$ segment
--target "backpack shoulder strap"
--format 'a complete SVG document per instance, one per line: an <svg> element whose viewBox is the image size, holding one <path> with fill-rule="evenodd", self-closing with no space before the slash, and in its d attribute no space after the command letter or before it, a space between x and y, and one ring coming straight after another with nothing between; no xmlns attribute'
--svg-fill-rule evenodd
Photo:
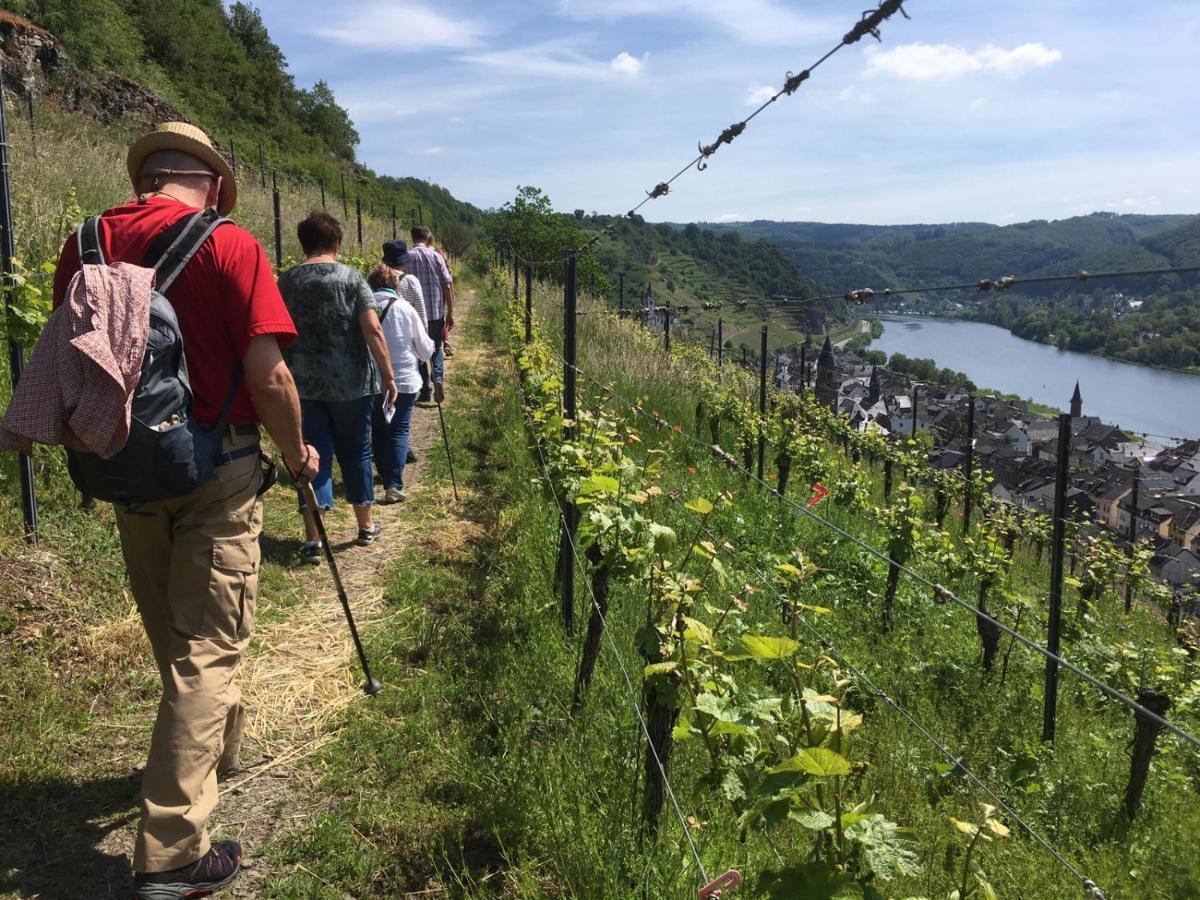
<svg viewBox="0 0 1200 900"><path fill-rule="evenodd" d="M156 289L164 294L212 233L221 225L229 221L210 209L185 218L165 232L153 245L143 261L144 265L153 265L157 278ZM166 248L159 248L163 242L167 242Z"/></svg>
<svg viewBox="0 0 1200 900"><path fill-rule="evenodd" d="M80 265L105 265L106 261L101 246L99 233L100 223L100 216L95 216L85 221L76 233Z"/></svg>
<svg viewBox="0 0 1200 900"><path fill-rule="evenodd" d="M398 298L397 296L392 296L384 306L379 316L380 322L382 322L386 317L388 313Z"/></svg>

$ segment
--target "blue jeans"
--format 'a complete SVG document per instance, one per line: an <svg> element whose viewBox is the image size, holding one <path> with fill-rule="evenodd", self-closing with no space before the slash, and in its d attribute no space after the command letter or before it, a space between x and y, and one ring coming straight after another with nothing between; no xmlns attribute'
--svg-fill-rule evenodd
<svg viewBox="0 0 1200 900"><path fill-rule="evenodd" d="M428 334L434 343L435 349L430 361L433 371L433 380L444 380L444 355L442 350L444 334L444 319L428 320ZM427 399L431 391L431 384L428 364L419 361L418 367L422 380L421 396Z"/></svg>
<svg viewBox="0 0 1200 900"><path fill-rule="evenodd" d="M330 510L333 504L332 463L336 454L342 475L347 498L352 505L359 507L371 505L374 500L374 492L370 437L371 415L375 395L366 396L348 401L326 401L301 399L302 429L304 440L315 448L321 457L318 472L312 484L318 505L323 510Z"/></svg>
<svg viewBox="0 0 1200 900"><path fill-rule="evenodd" d="M384 489L403 489L403 473L408 451L412 411L417 397L416 393L398 394L394 413L390 423L385 420L383 412L383 395L375 395L372 424L372 440L375 460Z"/></svg>

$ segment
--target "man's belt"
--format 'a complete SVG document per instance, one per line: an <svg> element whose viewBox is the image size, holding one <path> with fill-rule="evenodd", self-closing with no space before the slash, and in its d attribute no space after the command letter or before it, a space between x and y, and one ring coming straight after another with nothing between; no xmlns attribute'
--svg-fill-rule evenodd
<svg viewBox="0 0 1200 900"><path fill-rule="evenodd" d="M252 455L257 455L260 451L260 443L256 443L221 454L218 458L217 465L221 466Z"/></svg>

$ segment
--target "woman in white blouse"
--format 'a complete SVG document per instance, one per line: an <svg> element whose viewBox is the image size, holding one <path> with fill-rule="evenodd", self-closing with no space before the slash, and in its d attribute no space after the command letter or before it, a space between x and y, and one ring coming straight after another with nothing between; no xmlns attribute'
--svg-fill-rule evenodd
<svg viewBox="0 0 1200 900"><path fill-rule="evenodd" d="M404 298L400 297L402 271L380 262L368 277L368 283L374 292L381 326L390 356L398 393L393 414L388 418L381 397L377 397L373 416L373 453L385 491L382 503L391 504L403 500L403 473L408 451L412 412L421 384L417 361L429 362L434 350L434 345L418 312L423 305L419 283L415 284L416 298L410 296L415 278L404 277Z"/></svg>

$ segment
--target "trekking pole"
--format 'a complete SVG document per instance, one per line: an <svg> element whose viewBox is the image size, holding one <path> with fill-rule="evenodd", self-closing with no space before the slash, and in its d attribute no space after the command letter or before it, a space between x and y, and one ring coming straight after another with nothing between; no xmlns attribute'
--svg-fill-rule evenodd
<svg viewBox="0 0 1200 900"><path fill-rule="evenodd" d="M434 382L434 397L438 411L440 424L447 456L449 469L455 501L459 502L450 444L444 419L442 403L444 396L441 382Z"/></svg>
<svg viewBox="0 0 1200 900"><path fill-rule="evenodd" d="M366 681L363 687L365 693L372 696L382 691L382 684L371 676L368 661L356 627L347 595L342 582L318 507L314 491L310 482L306 480L298 488L313 518L335 584L336 590L348 623Z"/></svg>

